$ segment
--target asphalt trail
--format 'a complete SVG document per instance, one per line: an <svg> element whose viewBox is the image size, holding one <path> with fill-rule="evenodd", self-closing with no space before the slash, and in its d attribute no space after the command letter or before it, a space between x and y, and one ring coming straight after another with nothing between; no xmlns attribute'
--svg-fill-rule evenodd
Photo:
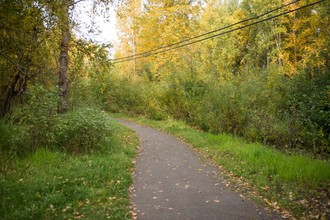
<svg viewBox="0 0 330 220"><path fill-rule="evenodd" d="M258 206L251 201L245 198L241 198L237 193L229 190L226 186L225 178L217 174L217 169L209 165L205 165L199 160L200 156L187 145L174 137L163 132L131 122L119 120L119 122L132 129L137 133L141 141L139 154L136 160L136 167L134 173L134 182L131 197L138 219L145 220L186 220L210 220L263 219L280 219L277 215L267 213L262 207Z"/></svg>

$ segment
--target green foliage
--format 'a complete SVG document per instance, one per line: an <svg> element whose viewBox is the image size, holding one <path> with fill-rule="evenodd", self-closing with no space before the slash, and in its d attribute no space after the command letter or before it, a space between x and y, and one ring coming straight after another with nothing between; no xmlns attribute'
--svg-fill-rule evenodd
<svg viewBox="0 0 330 220"><path fill-rule="evenodd" d="M259 70L252 68L245 68L242 73L230 79L218 81L211 78L188 74L184 71L173 74L161 82L119 80L114 77L106 90L105 97L111 97L111 101L106 101L112 111L142 115L155 119L162 119L169 117L182 120L207 131L215 133L231 133L245 138L252 141L257 141L270 145L274 145L287 152L296 151L310 152L316 155L329 156L329 89L329 80L328 73L314 72L313 76L309 73L298 75L291 78L285 77L278 68L271 68Z"/></svg>
<svg viewBox="0 0 330 220"><path fill-rule="evenodd" d="M144 108L143 107L145 103L145 102L142 95L142 88L134 83L130 83L129 79L122 78L122 79L115 80L111 80L108 86L107 90L108 108L111 111L119 111L120 108L129 112L133 110L134 108L134 112L138 114L144 112Z"/></svg>
<svg viewBox="0 0 330 220"><path fill-rule="evenodd" d="M309 146L314 152L325 153L330 153L330 93L329 95L330 88L330 83L329 70L321 72L313 76L311 71L295 77L290 83L286 99L283 108L289 110L290 115L294 115L296 120L302 125L300 141L306 142L306 146Z"/></svg>
<svg viewBox="0 0 330 220"><path fill-rule="evenodd" d="M158 97L162 91L157 84L145 84L143 81L139 82L134 82L127 78L114 75L108 75L103 78L101 84L94 84L93 87L102 103L103 108L108 111L115 113L122 112L133 114L143 114L155 119L161 119L165 117L164 109L161 109L159 104L160 100Z"/></svg>
<svg viewBox="0 0 330 220"><path fill-rule="evenodd" d="M28 131L24 128L10 123L6 120L2 119L0 122L0 173L12 168L17 158L27 154L30 150L29 145L30 147L30 137Z"/></svg>
<svg viewBox="0 0 330 220"><path fill-rule="evenodd" d="M92 89L91 85L92 83L92 79L88 78L77 78L70 83L69 98L69 108L72 110L79 108L83 108L89 106L99 106L98 100L97 97Z"/></svg>
<svg viewBox="0 0 330 220"><path fill-rule="evenodd" d="M108 119L107 121L113 129L112 135L106 134L111 140L107 142L101 150L91 154L75 156L69 155L63 152L49 151L45 149L38 149L31 155L23 160L15 161L17 166L14 171L4 173L0 173L0 213L1 219L72 219L76 218L95 219L129 219L130 216L129 211L130 202L128 189L132 182L131 171L133 165L132 161L135 155L138 143L138 139L133 132L113 122Z"/></svg>
<svg viewBox="0 0 330 220"><path fill-rule="evenodd" d="M152 1L146 3L143 11L137 2L128 1L121 5L118 16L124 35L120 36L120 45L117 49L117 57L133 55L160 48L168 49L165 45L174 45L166 54L160 49L155 56L148 56L126 63L116 64L117 72L131 78L126 81L120 80L120 87L109 88L109 92L116 96L110 103L115 110L154 117L159 112L162 117L157 118L171 117L185 121L204 130L219 133L226 132L245 137L249 140L256 140L289 151L306 151L328 157L330 141L329 120L329 50L329 35L326 30L329 25L328 1L308 6L306 1L294 2L276 0L225 1L209 0L200 8L200 3L192 4L197 7L190 7L190 3L156 4ZM185 45L176 42L188 40L192 33L196 36L214 30L248 19L255 18L250 22L257 22L268 17L298 9L290 13L240 29L243 23L232 28L237 30L227 34L225 29L216 33L223 33L223 35L194 44ZM185 25L178 33L177 28L181 25L175 25L178 21ZM179 16L183 11L190 16ZM159 20L159 13L166 15ZM181 44L182 48L174 48ZM132 9L127 12L123 9Z"/></svg>
<svg viewBox="0 0 330 220"><path fill-rule="evenodd" d="M46 90L44 87L39 86L34 88L29 92L28 103L21 108L17 108L15 112L11 117L11 120L18 122L20 126L26 130L27 137L31 139L31 141L27 142L25 148L32 152L39 148L44 148L65 151L71 153L89 153L96 149L100 148L108 139L111 133L111 129L108 123L108 119L105 113L95 108L79 107L65 114L56 114L56 103L57 96L54 92Z"/></svg>
<svg viewBox="0 0 330 220"><path fill-rule="evenodd" d="M209 130L216 132L227 132L246 137L248 139L261 141L265 143L281 145L284 144L280 140L285 132L282 130L283 126L281 121L277 116L277 103L282 99L282 77L272 70L264 71L248 71L244 74L240 75L225 83L218 84L214 84L210 92L202 102L202 106L207 106L207 108L200 108L201 121L208 125Z"/></svg>
<svg viewBox="0 0 330 220"><path fill-rule="evenodd" d="M55 137L55 143L53 143L56 149L61 149L70 153L80 154L81 153L89 153L97 149L102 147L103 144L110 139L111 129L108 120L105 114L97 110L90 108L80 109L74 110L63 115L59 115L57 118L57 122L54 126L53 133Z"/></svg>
<svg viewBox="0 0 330 220"><path fill-rule="evenodd" d="M44 83L54 71L53 68L57 68L54 61L58 57L53 55L57 48L57 34L53 27L48 22L53 19L53 13L47 11L48 6L46 2L42 0L37 3L31 0L21 1L16 1L4 0L0 2L0 24L1 28L0 33L0 71L2 76L0 80L0 111L3 116L11 112L13 106L19 102L32 80L38 80L42 79Z"/></svg>
<svg viewBox="0 0 330 220"><path fill-rule="evenodd" d="M26 127L29 132L31 139L30 147L32 151L39 147L47 147L51 145L55 142L55 137L53 132L54 126L58 123L57 114L57 96L56 92L49 90L42 86L33 86L29 91L27 95L28 100L26 104L20 108L16 108L14 114L12 115L13 121L18 121L22 126Z"/></svg>

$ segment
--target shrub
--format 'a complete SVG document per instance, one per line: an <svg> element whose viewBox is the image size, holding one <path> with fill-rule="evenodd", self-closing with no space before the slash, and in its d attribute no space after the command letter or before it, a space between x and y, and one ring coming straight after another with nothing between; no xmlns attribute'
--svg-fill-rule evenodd
<svg viewBox="0 0 330 220"><path fill-rule="evenodd" d="M11 167L11 165L15 162L16 158L24 155L30 151L29 146L30 146L29 142L30 138L27 130L20 126L14 125L6 120L2 119L0 121L0 173L6 170Z"/></svg>
<svg viewBox="0 0 330 220"><path fill-rule="evenodd" d="M329 73L320 71L301 73L293 77L286 77L279 67L270 67L266 69L245 68L240 74L220 80L215 79L211 76L188 73L184 70L177 70L163 79L158 81L129 80L118 77L112 77L108 89L108 101L109 109L126 113L141 114L153 119L160 119L171 117L187 122L204 130L216 133L228 132L238 135L252 141L258 141L270 145L274 145L283 150L296 151L306 151L318 154L329 155L330 131L330 98L329 94L330 84Z"/></svg>
<svg viewBox="0 0 330 220"><path fill-rule="evenodd" d="M30 137L28 144L30 153L34 151L38 148L46 148L56 150L62 150L71 153L88 153L101 147L104 142L110 137L111 131L106 115L100 111L92 108L83 107L76 106L78 108L61 115L57 113L57 93L48 90L41 86L30 89L28 101L22 108L17 108L15 113L12 116L12 120L22 127L26 129L27 136Z"/></svg>
<svg viewBox="0 0 330 220"><path fill-rule="evenodd" d="M25 127L28 131L31 138L30 145L30 150L33 151L38 147L42 146L47 147L54 143L55 139L52 129L57 122L56 116L57 114L57 93L53 91L47 89L42 86L35 86L31 87L27 94L27 102L22 106L15 109L10 119L21 126Z"/></svg>
<svg viewBox="0 0 330 220"><path fill-rule="evenodd" d="M105 114L97 110L90 108L82 108L66 113L68 114L59 115L57 119L58 120L54 127L54 131L55 141L54 145L58 148L67 152L72 153L78 154L83 153L89 153L100 148L105 142L109 140L111 133L111 129L108 121L109 121Z"/></svg>
<svg viewBox="0 0 330 220"><path fill-rule="evenodd" d="M299 141L303 145L316 153L330 153L330 86L329 69L327 71L314 74L308 70L300 75L293 78L288 84L287 95L282 103L282 109L287 111L290 116L295 119L295 123L301 125L295 130L299 130Z"/></svg>

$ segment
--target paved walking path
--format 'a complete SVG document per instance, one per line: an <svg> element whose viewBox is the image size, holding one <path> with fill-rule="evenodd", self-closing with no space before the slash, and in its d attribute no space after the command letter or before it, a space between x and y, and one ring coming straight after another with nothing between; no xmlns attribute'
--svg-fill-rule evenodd
<svg viewBox="0 0 330 220"><path fill-rule="evenodd" d="M251 200L243 199L236 193L231 191L226 187L224 178L217 175L216 168L203 164L199 159L198 153L190 149L188 146L172 136L160 131L130 122L126 121L120 120L121 123L136 131L141 140L140 151L136 161L134 181L134 188L132 191L132 201L138 214L138 219L145 220L174 220L178 219L183 220L210 220L221 219L225 220L238 219L279 219L275 214L267 214L262 207L255 205Z"/></svg>

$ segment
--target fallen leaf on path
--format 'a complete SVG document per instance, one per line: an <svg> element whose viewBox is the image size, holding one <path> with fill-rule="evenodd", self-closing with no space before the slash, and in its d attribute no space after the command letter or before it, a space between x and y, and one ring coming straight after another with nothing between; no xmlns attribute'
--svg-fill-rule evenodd
<svg viewBox="0 0 330 220"><path fill-rule="evenodd" d="M132 211L130 212L133 220L136 220L137 218L138 213Z"/></svg>
<svg viewBox="0 0 330 220"><path fill-rule="evenodd" d="M292 216L286 214L281 216L283 219L288 219Z"/></svg>

